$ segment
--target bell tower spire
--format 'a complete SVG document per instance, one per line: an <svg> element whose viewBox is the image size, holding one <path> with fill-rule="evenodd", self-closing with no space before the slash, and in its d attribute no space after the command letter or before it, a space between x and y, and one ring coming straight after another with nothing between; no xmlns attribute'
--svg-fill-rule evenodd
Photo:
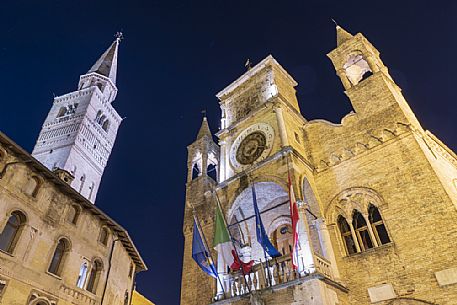
<svg viewBox="0 0 457 305"><path fill-rule="evenodd" d="M115 40L96 62L86 74L80 76L77 90L54 98L53 104L44 123L36 144L33 150L32 155L50 169L60 173L65 172L73 177L67 182L76 190L91 201L95 202L96 195L101 182L102 175L117 136L117 131L122 119L112 105L118 91L116 84L118 49L122 35L117 35Z"/></svg>
<svg viewBox="0 0 457 305"><path fill-rule="evenodd" d="M384 112L390 109L389 113L396 115L398 121L407 124L412 124L419 128L421 126L401 93L401 89L394 81L389 72L388 68L381 59L379 51L371 44L365 36L360 33L353 35L348 32L338 25L336 27L337 47L326 55L331 59L336 71L336 74L340 77L346 93L350 100L356 113L367 116Z"/></svg>

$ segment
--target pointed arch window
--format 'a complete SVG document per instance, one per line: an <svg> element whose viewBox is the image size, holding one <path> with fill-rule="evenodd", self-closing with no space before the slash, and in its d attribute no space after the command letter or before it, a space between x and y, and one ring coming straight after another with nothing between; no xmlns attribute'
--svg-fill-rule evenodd
<svg viewBox="0 0 457 305"><path fill-rule="evenodd" d="M215 181L217 182L218 181L217 176L217 168L214 164L210 164L207 168L207 175Z"/></svg>
<svg viewBox="0 0 457 305"><path fill-rule="evenodd" d="M100 279L103 268L102 262L98 259L97 259L93 262L92 266L87 285L86 290L87 290L95 294L96 294L97 287Z"/></svg>
<svg viewBox="0 0 457 305"><path fill-rule="evenodd" d="M0 234L0 250L11 254L13 252L19 238L24 225L26 221L26 218L24 214L18 211L14 211L8 219L8 220L3 230Z"/></svg>
<svg viewBox="0 0 457 305"><path fill-rule="evenodd" d="M344 217L340 215L337 220L338 226L339 229L344 243L347 254L350 255L358 252L357 251L357 250L355 242L352 235L351 229L347 221Z"/></svg>
<svg viewBox="0 0 457 305"><path fill-rule="evenodd" d="M70 245L69 241L63 238L61 239L60 239L56 247L52 257L50 265L48 271L49 272L56 275L60 275L63 269L64 262L68 253L70 249Z"/></svg>
<svg viewBox="0 0 457 305"><path fill-rule="evenodd" d="M354 210L353 215L353 220L352 224L354 228L359 245L362 251L369 249L374 247L373 243L371 239L366 220L360 212L356 210Z"/></svg>
<svg viewBox="0 0 457 305"><path fill-rule="evenodd" d="M200 171L198 167L197 163L195 163L192 168L192 180L196 179L200 174Z"/></svg>
<svg viewBox="0 0 457 305"><path fill-rule="evenodd" d="M88 268L88 262L86 261L84 261L80 268L80 271L78 277L77 283L77 287L83 289L86 281Z"/></svg>
<svg viewBox="0 0 457 305"><path fill-rule="evenodd" d="M103 123L102 125L102 129L106 132L108 132L110 126L110 122L107 118Z"/></svg>
<svg viewBox="0 0 457 305"><path fill-rule="evenodd" d="M375 237L377 240L379 245L381 245L386 244L391 242L387 231L382 218L379 212L378 208L371 204L370 205L368 211L369 216L369 220L371 224Z"/></svg>
<svg viewBox="0 0 457 305"><path fill-rule="evenodd" d="M66 114L67 110L67 108L65 107L61 107L58 112L57 117L58 118L62 117Z"/></svg>

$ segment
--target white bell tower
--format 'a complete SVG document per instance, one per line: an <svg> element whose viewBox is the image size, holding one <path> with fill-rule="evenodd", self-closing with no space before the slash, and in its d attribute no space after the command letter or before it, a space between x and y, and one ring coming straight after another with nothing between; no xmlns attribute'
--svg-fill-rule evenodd
<svg viewBox="0 0 457 305"><path fill-rule="evenodd" d="M116 138L118 128L122 120L112 105L117 93L116 81L118 48L122 35L118 34L115 41L111 45L86 74L80 76L80 80L76 91L54 98L53 104L45 121L32 154L33 156L51 170L63 170L72 175L67 181L77 191L94 203L101 180L102 175Z"/></svg>

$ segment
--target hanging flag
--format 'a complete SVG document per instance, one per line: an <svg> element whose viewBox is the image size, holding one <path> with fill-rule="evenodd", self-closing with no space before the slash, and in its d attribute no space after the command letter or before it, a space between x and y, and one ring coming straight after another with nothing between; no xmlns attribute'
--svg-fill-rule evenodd
<svg viewBox="0 0 457 305"><path fill-rule="evenodd" d="M204 272L213 277L216 278L218 277L216 269L209 254L209 252L204 243L197 224L194 218L193 234L192 249L192 257Z"/></svg>
<svg viewBox="0 0 457 305"><path fill-rule="evenodd" d="M218 203L216 207L215 218L215 233L213 242L214 248L221 256L224 263L229 266L233 263L234 260L232 254L232 250L234 250L233 244L231 240L229 232L226 226L222 212Z"/></svg>
<svg viewBox="0 0 457 305"><path fill-rule="evenodd" d="M299 217L298 208L291 181L290 175L289 173L288 178L289 195L290 207L290 211L292 224L293 238L293 244L291 253L293 269L296 270L298 269L298 261L299 263L298 256L298 229Z"/></svg>
<svg viewBox="0 0 457 305"><path fill-rule="evenodd" d="M254 208L255 215L256 221L256 234L257 240L261 245L265 252L271 257L277 257L281 256L280 252L272 245L265 231L261 218L257 203L256 195L254 186L252 186L252 192Z"/></svg>

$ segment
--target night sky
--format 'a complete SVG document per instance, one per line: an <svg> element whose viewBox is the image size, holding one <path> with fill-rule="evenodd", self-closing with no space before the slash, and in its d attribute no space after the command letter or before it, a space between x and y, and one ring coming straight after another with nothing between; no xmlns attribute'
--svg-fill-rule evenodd
<svg viewBox="0 0 457 305"><path fill-rule="evenodd" d="M186 146L194 140L201 122L201 110L206 108L213 133L218 129L220 112L215 94L233 81L245 71L244 64L248 57L255 64L271 53L298 82L298 95L302 113L306 119L323 118L336 123L352 109L331 63L326 54L336 46L333 18L350 33L362 32L378 48L384 61L424 128L429 129L451 148L457 152L457 134L454 127L457 110L457 1L358 1L364 4L352 4L348 1L180 1L163 0L131 1L98 0L86 1L0 1L0 130L31 152L43 122L51 106L53 95L61 95L75 90L80 75L85 73L112 42L117 31L124 31L125 38L120 46L117 85L120 92L113 104L124 120L102 181L96 204L104 211L128 230L150 270L137 276L137 289L159 305L177 305L179 301L183 241L182 228L186 174Z"/></svg>

